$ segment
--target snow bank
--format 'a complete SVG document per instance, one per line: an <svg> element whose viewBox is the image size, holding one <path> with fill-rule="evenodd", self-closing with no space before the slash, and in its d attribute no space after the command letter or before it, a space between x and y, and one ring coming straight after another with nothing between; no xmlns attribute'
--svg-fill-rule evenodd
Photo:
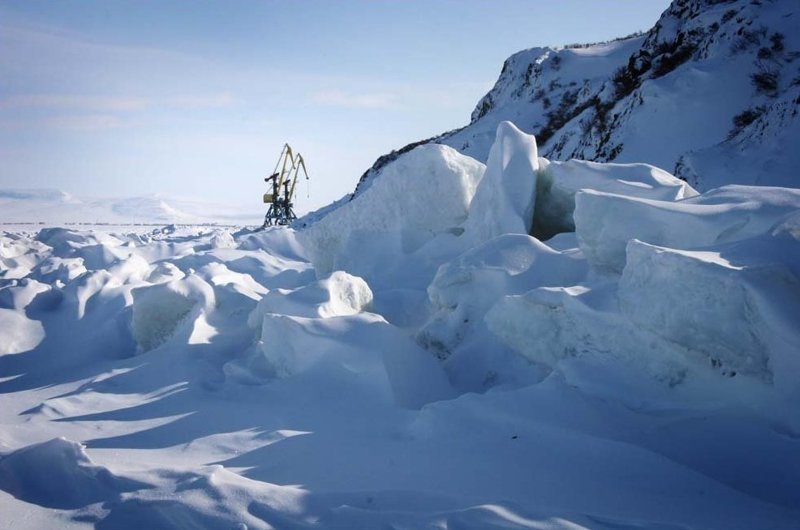
<svg viewBox="0 0 800 530"><path fill-rule="evenodd" d="M378 270L382 259L391 261L392 257L413 252L436 235L462 223L467 216L468 207L484 169L482 164L448 147L439 145L426 145L417 148L402 156L384 168L381 175L368 189L303 231L300 235L319 275L324 276L337 269L364 276L363 271Z"/></svg>
<svg viewBox="0 0 800 530"><path fill-rule="evenodd" d="M497 127L495 141L490 151L485 173L478 186L469 208L469 217L464 226L467 237L478 244L500 235L509 233L528 234L530 230L534 211L538 164L535 138L522 132L510 122L501 122Z"/></svg>
<svg viewBox="0 0 800 530"><path fill-rule="evenodd" d="M800 209L800 190L764 187L726 186L695 197L676 202L662 201L587 190L577 194L574 216L577 234L582 250L594 267L619 273L625 265L625 251L628 241L635 239L652 244L674 248L688 249L744 239L763 233L784 217Z"/></svg>

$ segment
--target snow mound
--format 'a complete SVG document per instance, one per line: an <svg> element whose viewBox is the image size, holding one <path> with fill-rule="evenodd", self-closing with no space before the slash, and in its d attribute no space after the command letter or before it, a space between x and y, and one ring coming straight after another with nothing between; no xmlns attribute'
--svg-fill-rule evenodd
<svg viewBox="0 0 800 530"><path fill-rule="evenodd" d="M211 239L210 244L212 248L235 248L237 244L233 236L230 231L224 230L220 230L222 231L217 231Z"/></svg>
<svg viewBox="0 0 800 530"><path fill-rule="evenodd" d="M530 231L536 199L537 172L539 168L535 138L522 132L510 122L501 122L497 127L495 141L490 151L485 173L478 186L469 208L469 217L464 227L467 235L477 244L502 234L513 233L526 234Z"/></svg>
<svg viewBox="0 0 800 530"><path fill-rule="evenodd" d="M151 286L137 288L132 291L133 299L133 309L131 325L133 336L140 350L144 352L155 349L164 343L186 322L193 322L199 315L199 311L208 312L213 310L215 303L215 294L211 286L197 275L190 275L181 279Z"/></svg>
<svg viewBox="0 0 800 530"><path fill-rule="evenodd" d="M81 444L64 438L56 438L49 441L21 448L5 456L0 459L0 488L18 498L27 502L58 509L77 508L116 497L121 492L136 489L137 484L133 481L117 477L105 467L96 465L90 460Z"/></svg>
<svg viewBox="0 0 800 530"><path fill-rule="evenodd" d="M484 168L482 164L446 146L426 145L410 151L385 167L380 177L365 191L304 230L300 235L319 275L325 276L334 270L345 270L366 278L363 270L374 270L381 265L379 259L391 261L392 257L410 253L419 248L438 234L458 225L467 217L468 208ZM366 251L367 248L380 248L380 252Z"/></svg>
<svg viewBox="0 0 800 530"><path fill-rule="evenodd" d="M7 354L14 354L33 349L45 338L45 332L41 322L27 318L27 317L13 310L0 307L0 330L3 330L0 342L0 355Z"/></svg>
<svg viewBox="0 0 800 530"><path fill-rule="evenodd" d="M289 289L277 289L269 292L262 297L257 306L248 319L251 327L257 328L265 314L280 314L313 318L326 318L356 314L367 309L372 302L373 296L369 287L364 280L341 271L335 271L329 277L293 290Z"/></svg>
<svg viewBox="0 0 800 530"><path fill-rule="evenodd" d="M329 277L295 289L275 289L265 294L248 317L249 326L255 329L260 351L255 360L251 358L248 370L253 370L256 377L287 376L304 371L324 358L331 358L330 347L322 347L319 338L326 334L315 329L323 330L329 325L322 321L331 319L337 320L339 324L329 324L335 327L347 326L346 321L340 318L357 315L368 308L372 300L372 292L364 280L341 271L335 271ZM233 375L238 366L232 365L229 369L229 375Z"/></svg>

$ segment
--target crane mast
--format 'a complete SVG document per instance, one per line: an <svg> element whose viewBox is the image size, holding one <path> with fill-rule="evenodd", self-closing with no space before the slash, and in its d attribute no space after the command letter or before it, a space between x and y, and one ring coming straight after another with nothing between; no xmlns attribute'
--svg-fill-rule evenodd
<svg viewBox="0 0 800 530"><path fill-rule="evenodd" d="M293 199L297 181L301 170L306 179L309 179L304 160L300 153L295 153L287 142L283 147L271 176L264 178L265 182L272 184L271 192L264 193L263 202L269 205L262 228L275 225L287 225L297 218L293 210Z"/></svg>

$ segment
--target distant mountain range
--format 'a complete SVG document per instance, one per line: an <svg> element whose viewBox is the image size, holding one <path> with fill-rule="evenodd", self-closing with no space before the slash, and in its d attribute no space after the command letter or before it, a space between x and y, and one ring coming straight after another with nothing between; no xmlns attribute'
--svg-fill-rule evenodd
<svg viewBox="0 0 800 530"><path fill-rule="evenodd" d="M139 197L117 198L78 197L59 190L49 189L0 189L0 224L37 224L52 225L77 224L260 224L263 214L258 212L243 212L235 206L217 204L152 195Z"/></svg>
<svg viewBox="0 0 800 530"><path fill-rule="evenodd" d="M675 0L648 32L610 42L561 48L533 48L516 53L506 60L496 85L481 99L472 114L469 126L412 144L380 158L362 177L358 187L363 188L387 163L417 145L431 142L445 144L485 162L499 122L507 119L537 138L540 156L553 160L576 158L604 162L646 162L670 171L701 191L731 183L800 187L800 178L800 32L800 3L796 0Z"/></svg>

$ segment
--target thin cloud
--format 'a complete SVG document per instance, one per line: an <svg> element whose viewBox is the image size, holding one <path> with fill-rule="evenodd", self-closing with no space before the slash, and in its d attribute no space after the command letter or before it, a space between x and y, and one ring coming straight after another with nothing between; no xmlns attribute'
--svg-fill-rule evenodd
<svg viewBox="0 0 800 530"><path fill-rule="evenodd" d="M333 106L368 109L388 109L397 107L397 96L389 93L355 93L337 90L329 90L316 92L311 95L311 99L314 104L326 106Z"/></svg>
<svg viewBox="0 0 800 530"><path fill-rule="evenodd" d="M189 94L157 99L137 97L98 96L76 95L38 94L17 95L0 98L0 109L12 110L23 109L79 110L88 110L98 112L129 112L143 110L157 105L166 107L187 108L218 108L231 106L236 100L231 93L226 92L218 94Z"/></svg>
<svg viewBox="0 0 800 530"><path fill-rule="evenodd" d="M42 128L78 132L89 132L123 128L130 126L125 120L113 114L73 114L41 118L0 120L0 129L13 130Z"/></svg>
<svg viewBox="0 0 800 530"><path fill-rule="evenodd" d="M88 115L74 115L53 117L42 120L42 124L52 128L73 131L96 131L121 128L127 125L125 121L118 116L106 114L90 114Z"/></svg>
<svg viewBox="0 0 800 530"><path fill-rule="evenodd" d="M228 107L236 103L236 98L229 92L219 94L203 95L185 95L168 98L165 102L166 104L186 108L215 108Z"/></svg>
<svg viewBox="0 0 800 530"><path fill-rule="evenodd" d="M41 94L28 94L11 96L0 99L0 108L10 109L40 108L65 110L84 109L89 109L97 111L133 111L143 109L149 106L151 102L145 98L129 97L96 96L76 95Z"/></svg>

